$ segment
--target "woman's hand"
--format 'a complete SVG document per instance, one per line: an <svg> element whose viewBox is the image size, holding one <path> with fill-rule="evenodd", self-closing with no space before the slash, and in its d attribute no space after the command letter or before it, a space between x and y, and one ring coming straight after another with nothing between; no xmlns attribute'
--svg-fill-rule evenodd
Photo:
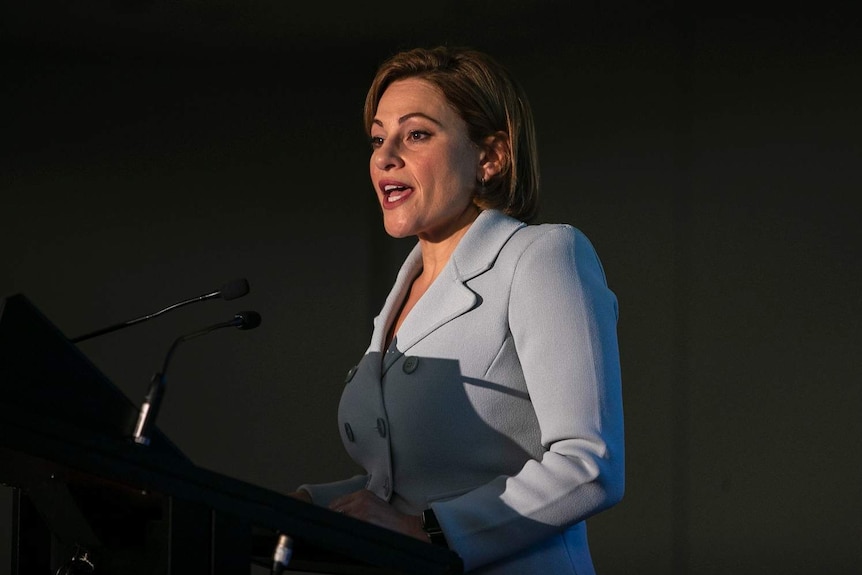
<svg viewBox="0 0 862 575"><path fill-rule="evenodd" d="M416 538L425 542L429 542L427 535L422 528L421 517L404 514L396 510L389 504L366 489L363 489L338 498L332 501L329 506L331 510L398 532Z"/></svg>
<svg viewBox="0 0 862 575"><path fill-rule="evenodd" d="M293 492L287 493L288 496L301 500L307 503L313 503L311 496L308 491L301 489Z"/></svg>

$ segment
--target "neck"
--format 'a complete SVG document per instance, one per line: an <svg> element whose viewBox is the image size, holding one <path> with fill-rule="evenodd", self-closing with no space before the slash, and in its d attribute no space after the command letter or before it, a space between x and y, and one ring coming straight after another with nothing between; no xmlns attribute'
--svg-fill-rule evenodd
<svg viewBox="0 0 862 575"><path fill-rule="evenodd" d="M421 281L426 286L433 282L448 262L452 254L461 240L480 213L479 209L472 205L469 209L465 211L454 231L442 239L436 240L426 237L419 236L419 243L422 255L423 269L417 281Z"/></svg>

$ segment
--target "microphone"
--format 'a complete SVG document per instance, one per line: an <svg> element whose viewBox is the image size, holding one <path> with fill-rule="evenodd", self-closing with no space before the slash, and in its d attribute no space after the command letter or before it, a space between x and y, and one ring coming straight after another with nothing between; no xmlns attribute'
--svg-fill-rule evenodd
<svg viewBox="0 0 862 575"><path fill-rule="evenodd" d="M229 282L225 284L218 290L176 303L154 313L136 318L100 329L77 337L69 341L76 343L130 326L153 318L172 310L192 303L220 297L225 300L232 300L245 296L250 290L247 279L241 278Z"/></svg>
<svg viewBox="0 0 862 575"><path fill-rule="evenodd" d="M133 439L137 444L150 445L150 434L159 410L164 393L165 385L165 376L168 365L178 345L183 342L212 332L223 328L234 327L243 330L253 329L259 326L261 322L261 315L254 311L244 311L236 314L232 320L212 325L179 337L174 341L166 355L161 371L156 373L152 376L149 388L139 412L138 418L133 433Z"/></svg>
<svg viewBox="0 0 862 575"><path fill-rule="evenodd" d="M271 575L282 575L287 567L293 555L293 540L288 535L280 534L273 555L273 564L271 570Z"/></svg>

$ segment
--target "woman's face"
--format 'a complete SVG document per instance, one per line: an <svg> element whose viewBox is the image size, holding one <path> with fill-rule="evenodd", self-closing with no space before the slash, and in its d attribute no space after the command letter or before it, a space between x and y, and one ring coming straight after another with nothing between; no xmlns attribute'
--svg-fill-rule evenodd
<svg viewBox="0 0 862 575"><path fill-rule="evenodd" d="M480 172L481 151L469 140L466 124L437 88L424 80L409 78L393 82L382 95L371 128L372 153L370 161L370 175L383 211L384 225L388 234L398 238L416 235L421 239L433 242L445 240L471 223L479 213L471 201Z"/></svg>

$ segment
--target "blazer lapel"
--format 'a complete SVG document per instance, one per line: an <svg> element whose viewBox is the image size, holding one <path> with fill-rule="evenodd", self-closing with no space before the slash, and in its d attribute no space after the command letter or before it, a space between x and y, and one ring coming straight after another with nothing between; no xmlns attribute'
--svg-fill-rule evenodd
<svg viewBox="0 0 862 575"><path fill-rule="evenodd" d="M377 350L383 352L383 374L402 355L428 335L455 318L466 313L478 304L480 298L468 287L467 282L490 268L500 251L511 236L525 224L494 210L485 210L479 216L462 239L440 275L416 304L400 327L393 344L389 350L383 350L386 334L407 295L412 282L421 270L421 253L418 245L412 250L401 269L380 314L375 320L370 351Z"/></svg>
<svg viewBox="0 0 862 575"><path fill-rule="evenodd" d="M386 351L384 347L388 331L409 291L413 281L418 275L422 269L421 251L418 243L411 251L402 265L398 273L394 284L388 295L380 312L373 320L373 331L368 352L378 352L382 354Z"/></svg>
<svg viewBox="0 0 862 575"><path fill-rule="evenodd" d="M397 348L401 353L405 352L426 336L446 323L468 311L475 305L478 299L475 293L466 286L453 270L452 266L447 264L439 276L415 305L400 327L397 336Z"/></svg>

